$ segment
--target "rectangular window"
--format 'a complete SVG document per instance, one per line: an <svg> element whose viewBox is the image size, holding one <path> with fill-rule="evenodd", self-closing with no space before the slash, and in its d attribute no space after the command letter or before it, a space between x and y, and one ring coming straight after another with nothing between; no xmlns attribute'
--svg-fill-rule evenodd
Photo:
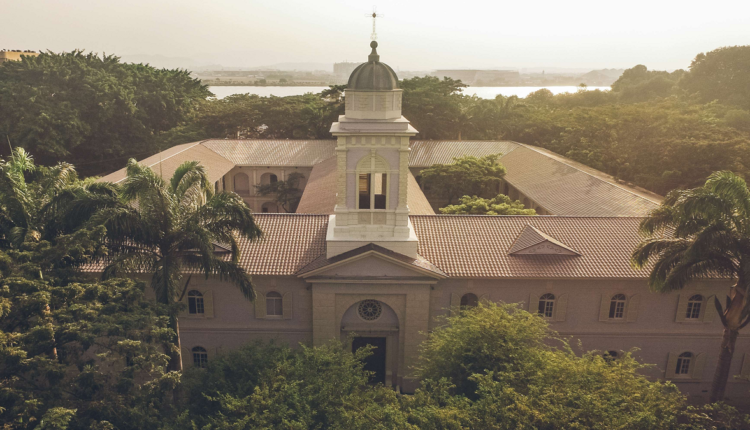
<svg viewBox="0 0 750 430"><path fill-rule="evenodd" d="M697 319L700 317L700 313L701 303L699 302L689 302L686 314L686 318L689 319Z"/></svg>
<svg viewBox="0 0 750 430"><path fill-rule="evenodd" d="M359 200L358 209L370 209L370 174L360 174L358 182L358 196Z"/></svg>
<svg viewBox="0 0 750 430"><path fill-rule="evenodd" d="M679 375L685 375L689 374L690 360L690 358L678 358L677 364L676 366L675 373Z"/></svg>
<svg viewBox="0 0 750 430"><path fill-rule="evenodd" d="M624 313L625 301L617 301L613 300L610 305L609 318L616 319L620 319L624 317Z"/></svg>
<svg viewBox="0 0 750 430"><path fill-rule="evenodd" d="M553 314L554 301L546 301L545 303L544 316L548 318L552 318Z"/></svg>
<svg viewBox="0 0 750 430"><path fill-rule="evenodd" d="M267 297L266 301L267 307L267 316L279 316L283 315L283 306L281 297Z"/></svg>
<svg viewBox="0 0 750 430"><path fill-rule="evenodd" d="M374 205L374 209L386 209L387 178L387 174L375 173L373 179Z"/></svg>

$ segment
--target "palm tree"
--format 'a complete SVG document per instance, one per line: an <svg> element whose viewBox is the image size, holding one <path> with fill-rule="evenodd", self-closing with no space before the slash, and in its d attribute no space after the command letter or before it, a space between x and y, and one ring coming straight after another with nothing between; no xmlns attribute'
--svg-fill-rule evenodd
<svg viewBox="0 0 750 430"><path fill-rule="evenodd" d="M171 306L184 295L187 284L181 282L184 273L201 273L208 278L211 274L235 284L248 300L254 300L255 294L250 276L237 264L240 253L237 240L240 236L252 241L262 236L246 203L235 193L213 193L213 187L204 168L197 162L185 162L177 168L169 183L149 168L131 159L127 166L127 176L120 192L119 205L101 208L91 219L92 224L106 226L108 246L112 254L103 272L104 279L128 273L152 273L150 284L155 292L157 301ZM173 344L167 345L170 358L169 370L182 370L179 342L179 329L177 317L173 316L170 323L176 334ZM232 252L231 262L214 255L215 244L230 245Z"/></svg>
<svg viewBox="0 0 750 430"><path fill-rule="evenodd" d="M723 400L738 331L750 322L750 302L748 298L748 287L750 283L750 191L744 179L728 171L714 172L702 187L688 190L676 190L669 193L660 207L652 212L640 225L641 232L647 236L632 253L632 264L637 268L642 268L652 262L649 284L652 290L665 293L682 289L690 280L717 277L727 277L735 280L724 307L717 298L715 304L724 328L718 364L714 376L710 397L712 402Z"/></svg>
<svg viewBox="0 0 750 430"><path fill-rule="evenodd" d="M0 246L19 249L23 244L36 243L43 240L52 241L64 234L71 233L88 219L93 212L91 207L80 207L73 216L66 216L71 197L86 195L91 202L99 201L98 206L115 197L111 184L101 184L90 179L80 180L73 165L60 163L52 167L36 166L32 157L22 148L16 148L12 153L9 160L0 160Z"/></svg>

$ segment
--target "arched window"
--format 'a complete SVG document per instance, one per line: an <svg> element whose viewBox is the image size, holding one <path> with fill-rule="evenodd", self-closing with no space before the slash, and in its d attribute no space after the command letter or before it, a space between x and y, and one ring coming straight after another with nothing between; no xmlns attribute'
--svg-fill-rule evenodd
<svg viewBox="0 0 750 430"><path fill-rule="evenodd" d="M242 195L250 195L250 184L249 179L247 174L243 173L237 173L234 177L234 190L237 194Z"/></svg>
<svg viewBox="0 0 750 430"><path fill-rule="evenodd" d="M624 318L626 300L626 296L623 294L617 294L611 297L609 314L609 318L614 319L620 319Z"/></svg>
<svg viewBox="0 0 750 430"><path fill-rule="evenodd" d="M604 360L608 362L612 362L618 358L618 352L613 350L609 350L611 351L606 351L603 355Z"/></svg>
<svg viewBox="0 0 750 430"><path fill-rule="evenodd" d="M283 310L282 295L277 292L270 292L266 294L266 316L283 316Z"/></svg>
<svg viewBox="0 0 750 430"><path fill-rule="evenodd" d="M270 185L270 184L278 182L278 178L276 174L270 173L266 173L262 174L260 179L261 185Z"/></svg>
<svg viewBox="0 0 750 430"><path fill-rule="evenodd" d="M208 357L206 349L199 346L195 346L192 350L194 366L201 368L205 368L207 365Z"/></svg>
<svg viewBox="0 0 750 430"><path fill-rule="evenodd" d="M388 164L383 158L375 154L371 154L362 158L357 165L357 169L358 209L387 209L388 182Z"/></svg>
<svg viewBox="0 0 750 430"><path fill-rule="evenodd" d="M700 317L702 304L704 299L702 295L698 294L689 297L685 319L699 319Z"/></svg>
<svg viewBox="0 0 750 430"><path fill-rule="evenodd" d="M189 314L194 315L200 315L204 314L204 299L202 293L196 290L191 290L188 294L188 308Z"/></svg>
<svg viewBox="0 0 750 430"><path fill-rule="evenodd" d="M546 318L552 318L554 311L555 295L547 293L541 296L539 300L538 307L538 313Z"/></svg>
<svg viewBox="0 0 750 430"><path fill-rule="evenodd" d="M461 298L460 305L462 307L476 307L478 303L478 299L476 295L471 293L466 293L468 294L464 294Z"/></svg>
<svg viewBox="0 0 750 430"><path fill-rule="evenodd" d="M693 356L691 352L684 352L678 356L675 372L676 375L689 375L690 372L690 368Z"/></svg>

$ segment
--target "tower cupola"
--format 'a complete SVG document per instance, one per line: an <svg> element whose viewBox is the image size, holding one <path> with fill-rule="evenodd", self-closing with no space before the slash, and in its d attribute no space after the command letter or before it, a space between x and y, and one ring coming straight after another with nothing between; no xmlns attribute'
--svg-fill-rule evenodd
<svg viewBox="0 0 750 430"><path fill-rule="evenodd" d="M384 63L380 63L380 57L377 53L376 49L378 45L377 41L372 41L370 45L372 49L371 53L368 57L368 62L359 65L351 74L347 85L347 90L356 91L394 90L398 89L398 79L396 74L391 67Z"/></svg>

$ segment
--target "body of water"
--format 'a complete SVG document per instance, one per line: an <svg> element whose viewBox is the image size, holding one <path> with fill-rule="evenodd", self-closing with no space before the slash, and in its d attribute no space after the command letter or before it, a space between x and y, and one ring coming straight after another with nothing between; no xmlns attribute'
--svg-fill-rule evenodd
<svg viewBox="0 0 750 430"><path fill-rule="evenodd" d="M235 94L241 94L248 93L266 97L272 95L282 97L296 95L301 95L307 93L318 93L329 87L309 86L210 86L209 90L219 98L223 98ZM464 89L464 94L471 95L476 95L481 98L492 99L499 94L506 96L512 96L525 97L529 94L543 88L547 88L554 94L558 94L568 92L576 92L579 88L575 86L551 86L549 87L470 87ZM588 87L588 90L609 90L611 87Z"/></svg>

